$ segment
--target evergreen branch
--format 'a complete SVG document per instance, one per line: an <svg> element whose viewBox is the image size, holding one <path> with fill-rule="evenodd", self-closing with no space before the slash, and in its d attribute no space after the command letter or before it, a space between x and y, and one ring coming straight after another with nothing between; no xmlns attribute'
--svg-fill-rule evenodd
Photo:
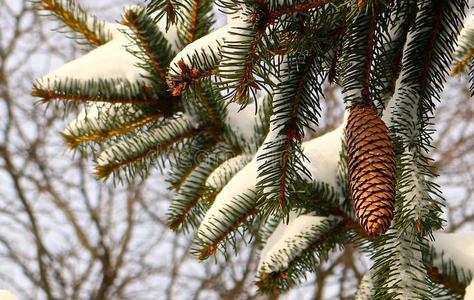
<svg viewBox="0 0 474 300"><path fill-rule="evenodd" d="M469 81L471 85L470 87L471 95L473 98L474 96L474 63L473 66L472 65L469 73Z"/></svg>
<svg viewBox="0 0 474 300"><path fill-rule="evenodd" d="M455 64L451 73L452 76L454 76L460 73L468 66L473 63L472 62L474 57L474 46L472 49L465 54L464 58L463 58Z"/></svg>
<svg viewBox="0 0 474 300"><path fill-rule="evenodd" d="M204 260L211 256L215 256L218 248L223 243L221 242L230 240L229 236L234 233L240 228L247 223L251 223L250 219L254 217L258 214L259 210L256 208L254 208L249 211L243 215L242 215L231 224L227 224L227 229L222 232L218 236L213 238L213 243L203 245L196 254L200 260Z"/></svg>
<svg viewBox="0 0 474 300"><path fill-rule="evenodd" d="M212 76L217 74L217 68L201 71L194 67L192 69L185 64L184 60L180 60L176 63L180 70L180 74L170 76L167 81L168 86L174 96L178 96L182 94L186 91L189 86L196 84L199 80L208 78Z"/></svg>
<svg viewBox="0 0 474 300"><path fill-rule="evenodd" d="M463 299L466 288L472 280L473 276L472 272L463 265L456 265L453 260L458 258L456 257L450 257L442 250L437 248L438 245L437 240L440 236L436 235L430 250L423 258L425 262L427 273L429 275L432 282L437 285L437 289L433 293L435 296L440 298L448 295L452 298Z"/></svg>
<svg viewBox="0 0 474 300"><path fill-rule="evenodd" d="M189 149L186 149L187 155L181 154L176 160L175 167L172 171L168 180L171 185L176 192L179 192L184 183L186 182L197 166L201 163L204 156L216 145L216 141L210 140L203 143L198 147L193 147L193 151L189 151Z"/></svg>
<svg viewBox="0 0 474 300"><path fill-rule="evenodd" d="M260 165L258 169L259 175L259 179L258 186L263 188L262 203L261 201L262 210L267 215L277 212L282 216L288 216L289 212L294 204L292 200L290 203L291 195L294 190L293 184L298 181L303 180L304 176L309 177L309 173L304 167L302 162L305 158L302 153L301 147L301 143L288 136L281 135L265 144L263 153L258 158Z"/></svg>
<svg viewBox="0 0 474 300"><path fill-rule="evenodd" d="M451 291L456 294L460 296L464 296L467 285L454 280L450 277L447 275L442 274L438 268L433 266L429 266L427 270L428 275L433 282L437 284L440 284L446 287Z"/></svg>
<svg viewBox="0 0 474 300"><path fill-rule="evenodd" d="M157 100L136 99L112 98L102 98L98 97L92 98L86 95L73 95L61 93L60 91L48 90L33 89L31 96L41 98L43 102L48 102L56 100L61 100L74 102L79 103L89 103L93 101L100 102L105 102L113 104L123 104L146 105L150 106L157 105Z"/></svg>
<svg viewBox="0 0 474 300"><path fill-rule="evenodd" d="M272 263L272 265L266 264L259 265L260 275L260 279L256 284L261 292L265 292L286 291L303 278L307 270L315 271L315 268L321 260L325 258L330 250L334 249L337 245L341 245L348 241L344 227L344 223L339 220L332 218L327 218L317 225L300 232L296 232L285 240L286 247L266 260ZM285 263L284 256L289 256L289 261ZM279 269L280 264L285 266ZM272 249L272 253L276 251Z"/></svg>
<svg viewBox="0 0 474 300"><path fill-rule="evenodd" d="M199 226L199 221L191 218L187 223L186 221L190 215L193 209L196 211L191 217L195 218L202 214L200 212L203 208L199 206L201 199L201 195L195 195L186 205L182 210L179 215L174 215L169 217L168 227L174 231L178 231L181 227L185 231L187 231L189 226L193 228Z"/></svg>
<svg viewBox="0 0 474 300"><path fill-rule="evenodd" d="M193 2L194 4L192 10L191 25L189 29L188 43L191 43L196 40L196 34L198 27L197 23L198 23L199 6L200 0L194 0Z"/></svg>
<svg viewBox="0 0 474 300"><path fill-rule="evenodd" d="M194 242L192 253L202 260L206 259L210 256L215 256L219 249L226 255L226 246L228 242L236 250L235 240L236 240L235 234L239 234L243 236L244 232L248 230L254 220L258 215L259 209L255 207L257 196L254 190L249 190L241 194L222 205L221 203L215 202L212 207L207 213L205 218L201 224ZM218 214L214 213L217 209Z"/></svg>
<svg viewBox="0 0 474 300"><path fill-rule="evenodd" d="M371 82L372 74L371 69L372 71L372 66L374 59L374 52L376 27L377 25L379 10L379 2L375 0L374 7L374 11L372 16L370 17L367 40L367 51L364 66L364 76L363 83L364 87L362 88L369 90ZM362 92L362 96L366 103L371 103L370 93L366 93Z"/></svg>
<svg viewBox="0 0 474 300"><path fill-rule="evenodd" d="M183 48L189 44L208 34L214 24L213 1L209 0L185 0L182 4L181 17L178 23L178 36L181 48Z"/></svg>
<svg viewBox="0 0 474 300"><path fill-rule="evenodd" d="M97 80L89 80L85 82L75 79L67 79L64 81L55 81L51 84L45 85L39 82L35 83L32 92L32 96L42 98L42 102L49 102L55 100L64 100L68 102L80 103L97 102L105 102L113 104L129 104L149 106L161 106L163 101L157 99L153 99L154 95L150 94L149 88L144 83L132 83L125 80L105 80L101 79Z"/></svg>
<svg viewBox="0 0 474 300"><path fill-rule="evenodd" d="M166 69L174 55L169 44L154 22L146 14L144 10L129 9L125 12L123 23L133 29L138 39L132 38L132 41L136 42L139 47L141 48L144 55L147 59L145 61L149 62L153 67L153 69L159 76L164 84L166 80Z"/></svg>
<svg viewBox="0 0 474 300"><path fill-rule="evenodd" d="M129 178L134 178L135 175L146 176L148 171L158 160L159 156L168 155L173 147L201 133L202 128L198 128L192 127L188 121L174 120L167 125L148 132L140 136L132 137L128 141L117 144L103 152L99 157L97 162L96 173L99 178L107 178L113 173L117 174L126 170L130 171L127 174Z"/></svg>
<svg viewBox="0 0 474 300"><path fill-rule="evenodd" d="M191 93L194 97L201 105L200 105L204 110L202 114L209 119L215 132L216 137L220 136L223 129L225 125L223 118L225 113L225 110L219 103L220 94L216 100L216 94L211 91L206 92L203 87L203 84L197 83L192 85Z"/></svg>
<svg viewBox="0 0 474 300"><path fill-rule="evenodd" d="M95 17L90 15L78 4L73 0L35 0L35 3L43 9L51 12L66 25L76 32L81 34L90 43L96 46L102 45L111 40L112 37L110 31L105 28L105 22Z"/></svg>
<svg viewBox="0 0 474 300"><path fill-rule="evenodd" d="M412 237L405 233L397 231L398 224L394 229L390 229L385 235L380 237L374 241L375 251L372 255L374 262L373 269L375 273L376 285L377 287L374 298L383 300L395 299L399 300L404 299L429 299L430 284L426 272L422 257L427 249L427 243L426 239L420 239L416 237ZM404 220L396 220L401 222Z"/></svg>
<svg viewBox="0 0 474 300"><path fill-rule="evenodd" d="M222 53L222 59L219 65L219 74L224 87L232 89L232 92L227 96L231 101L235 101L241 104L246 104L250 95L250 89L256 90L260 89L256 82L254 74L256 66L260 56L258 53L259 47L266 30L266 23L256 29L249 22L241 21L239 25L235 27L230 32L231 36L225 42Z"/></svg>
<svg viewBox="0 0 474 300"><path fill-rule="evenodd" d="M407 1L396 1L392 7L390 19L388 32L392 33L390 36L389 41L383 41L384 55L377 55L377 58L383 62L377 62L376 65L384 65L385 70L391 70L386 81L388 85L387 88L390 94L385 98L389 99L395 91L396 83L402 69L402 63L405 49L404 45L406 44L410 28L412 27L416 19L418 8L416 0L411 0Z"/></svg>
<svg viewBox="0 0 474 300"><path fill-rule="evenodd" d="M169 226L174 230L181 228L186 232L189 226L195 227L199 224L199 220L206 210L204 200L208 201L211 200L205 197L207 189L205 183L215 168L228 158L229 149L226 151L227 146L223 143L216 143L212 136L200 140L196 140L196 144L187 146L186 148L177 159L177 164L174 168L172 176L177 181L183 181L170 207L169 214ZM191 172L188 175L190 168Z"/></svg>
<svg viewBox="0 0 474 300"><path fill-rule="evenodd" d="M157 121L163 118L163 114L156 114L154 115L147 115L141 118L134 120L129 123L123 124L118 128L112 128L108 130L100 130L100 128L98 132L84 135L76 134L70 131L67 131L62 134L65 141L69 146L70 148L75 149L79 147L82 143L97 142L101 142L101 141L126 134L133 130L146 125Z"/></svg>
<svg viewBox="0 0 474 300"><path fill-rule="evenodd" d="M151 2L147 6L147 13L150 15L157 13L154 19L156 24L163 16L167 15L167 22L172 24L176 24L177 12L177 4L175 0L147 0L147 2Z"/></svg>
<svg viewBox="0 0 474 300"><path fill-rule="evenodd" d="M385 55L382 48L385 43L384 36L387 35L384 24L387 20L388 16L386 12L387 8L383 10L377 0L370 15L360 14L356 19L345 37L342 57L344 72L342 81L341 81L346 97L345 101L352 104L363 103L374 107L378 103L384 103L381 99L381 94L385 93L383 79L386 75L383 65L374 65L380 58L381 55Z"/></svg>
<svg viewBox="0 0 474 300"><path fill-rule="evenodd" d="M400 88L396 93L396 101L397 109L394 114L395 118L393 130L400 136L408 149L422 149L427 152L431 141L431 134L427 127L436 107L435 102L440 100L440 95L448 74L456 37L467 5L465 0L451 0L449 1L424 1L420 6L417 18L411 32L405 51Z"/></svg>
<svg viewBox="0 0 474 300"><path fill-rule="evenodd" d="M312 0L301 3L297 3L297 4L281 8L269 12L267 20L268 23L273 23L278 19L284 16L300 12L303 12L321 7L327 4L337 2L334 0ZM263 1L258 1L259 4L266 3Z"/></svg>
<svg viewBox="0 0 474 300"><path fill-rule="evenodd" d="M454 66L451 73L452 76L456 75L460 73L468 68L473 65L474 47L474 16L472 15L464 22L464 27L459 35L456 50L454 54Z"/></svg>
<svg viewBox="0 0 474 300"><path fill-rule="evenodd" d="M304 129L309 127L313 124L317 125L320 107L319 100L322 95L321 87L326 77L325 71L315 53L309 53L302 64L290 56L287 61L288 66L286 70L287 76L276 88L273 106L273 115L271 122L275 125L273 130L278 132L278 136L273 140L266 143L263 153L257 159L261 161L266 161L259 169L259 184L265 191L265 212L272 213L276 210L286 216L293 205L289 203L290 191L294 182L311 176L302 163L306 159L301 150L301 141L304 136Z"/></svg>

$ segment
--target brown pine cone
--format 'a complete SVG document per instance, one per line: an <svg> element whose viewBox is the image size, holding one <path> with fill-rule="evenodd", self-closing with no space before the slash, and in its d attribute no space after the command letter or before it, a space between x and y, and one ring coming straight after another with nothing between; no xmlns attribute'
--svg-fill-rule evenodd
<svg viewBox="0 0 474 300"><path fill-rule="evenodd" d="M361 225L369 236L378 236L386 232L389 227L394 216L394 211L396 187L396 164L394 147L385 124L377 114L373 108L367 105L357 104L351 108L346 130L346 137L349 165L349 183L352 200L356 215Z"/></svg>

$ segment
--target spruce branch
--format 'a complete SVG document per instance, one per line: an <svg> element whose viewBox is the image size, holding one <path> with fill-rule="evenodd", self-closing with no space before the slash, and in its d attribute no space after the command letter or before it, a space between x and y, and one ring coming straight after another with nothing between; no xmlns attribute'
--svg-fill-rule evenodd
<svg viewBox="0 0 474 300"><path fill-rule="evenodd" d="M338 246L344 244L347 240L346 232L344 230L344 223L336 218L321 218L321 221L308 228L302 228L301 231L292 236L289 236L283 241L287 247L278 250L272 249L271 253L267 254L268 258L259 266L259 279L256 284L262 292L278 292L287 290L304 278L307 270L314 270L321 260L325 259L329 252ZM298 218L294 221L297 222Z"/></svg>
<svg viewBox="0 0 474 300"><path fill-rule="evenodd" d="M105 102L113 104L129 104L149 106L158 106L161 100L153 99L154 95L149 94L150 89L141 82L133 83L123 80L105 80L101 79L97 80L89 80L85 82L75 79L68 79L60 81L56 80L52 83L45 85L39 82L35 84L32 90L32 96L41 98L43 102L50 102L56 100L63 100L67 102L78 103L101 102Z"/></svg>
<svg viewBox="0 0 474 300"><path fill-rule="evenodd" d="M35 0L34 2L39 8L50 12L63 22L66 25L74 31L80 34L92 45L99 46L104 44L111 40L113 34L106 27L105 21L100 20L94 16L89 15L75 0Z"/></svg>
<svg viewBox="0 0 474 300"><path fill-rule="evenodd" d="M139 118L132 120L128 123L120 124L120 127L116 128L103 129L97 128L97 131L93 130L84 134L80 132L76 132L69 130L62 134L65 141L71 149L77 149L81 144L88 143L97 143L115 137L124 135L136 129L157 121L164 118L162 114L156 114L154 115L146 115L141 118Z"/></svg>
<svg viewBox="0 0 474 300"><path fill-rule="evenodd" d="M134 176L146 176L150 168L160 161L160 157L169 155L171 149L200 133L202 128L193 128L189 122L181 120L174 120L165 126L153 130L143 135L134 137L127 141L117 144L100 154L97 162L96 173L99 178L107 178L112 174L121 175L123 176L115 176L119 181L124 176L133 180Z"/></svg>
<svg viewBox="0 0 474 300"><path fill-rule="evenodd" d="M151 2L147 6L147 13L151 15L155 14L154 22L158 22L163 16L167 16L167 24L175 24L177 19L178 13L178 6L177 1L173 0L147 0L147 2Z"/></svg>
<svg viewBox="0 0 474 300"><path fill-rule="evenodd" d="M130 37L133 42L137 43L144 56L141 60L152 64L153 69L161 79L163 84L166 80L166 70L174 55L170 45L151 18L146 15L145 10L141 9L130 9L125 12L123 23L132 29L138 39ZM155 76L151 78L157 78ZM144 69L147 70L146 66Z"/></svg>
<svg viewBox="0 0 474 300"><path fill-rule="evenodd" d="M433 282L437 284L440 284L444 286L454 293L460 296L464 296L466 287L467 287L467 284L463 284L450 278L448 275L442 274L438 268L433 266L429 266L428 265L427 270L428 275Z"/></svg>
<svg viewBox="0 0 474 300"><path fill-rule="evenodd" d="M180 18L177 24L178 30L179 45L181 49L185 47L189 44L208 34L215 23L213 9L213 1L209 0L186 0L181 3Z"/></svg>

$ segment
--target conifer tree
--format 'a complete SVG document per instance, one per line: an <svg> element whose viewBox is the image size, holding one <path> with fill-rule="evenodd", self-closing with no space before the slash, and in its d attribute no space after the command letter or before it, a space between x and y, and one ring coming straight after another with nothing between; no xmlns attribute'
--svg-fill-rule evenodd
<svg viewBox="0 0 474 300"><path fill-rule="evenodd" d="M370 258L373 265L362 281L356 299L462 299L474 271L472 254L464 246L474 242L466 236L442 233L444 200L436 183L430 152L436 106L441 99L440 94L450 73L469 76L474 94L474 18L465 18L470 4L465 0L149 0L142 6L127 7L119 24L106 23L89 14L74 0L36 0L38 7L62 20L78 41L90 49L87 54L36 81L32 93L44 102L56 104L73 113L82 110L62 134L71 148L88 153L95 162L97 177L118 182L144 180L155 168L168 173L169 186L176 192L169 211L169 225L174 231L195 231L194 254L200 259L233 252L236 239L258 236L263 242L256 283L261 291L274 293L290 289L297 284L332 252L349 244L355 245ZM325 117L321 110L324 100L323 84L338 85L343 91L346 116L338 128L317 138L308 136ZM216 8L226 17L226 25L217 28Z"/></svg>

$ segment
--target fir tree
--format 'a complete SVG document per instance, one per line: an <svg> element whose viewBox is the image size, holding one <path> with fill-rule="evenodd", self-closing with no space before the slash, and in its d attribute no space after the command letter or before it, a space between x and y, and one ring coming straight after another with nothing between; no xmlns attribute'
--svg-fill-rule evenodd
<svg viewBox="0 0 474 300"><path fill-rule="evenodd" d="M175 195L169 211L169 226L176 231L196 231L193 252L200 260L231 251L235 240L258 235L263 241L257 285L262 292L279 292L289 289L299 282L333 251L352 243L371 258L373 265L362 281L356 299L461 299L472 277L472 264L462 263L471 257L466 252L450 252L449 243L466 243L458 236L434 232L442 229L443 197L433 180L435 176L430 155L433 127L431 123L442 90L449 74L465 73L470 79L474 94L474 18L466 19L468 0L240 0L236 1L220 0L148 0L146 6L126 8L120 24L110 24L91 16L73 0L37 0L38 7L59 18L73 32L72 36L91 49L89 53L34 83L33 94L47 103L61 104L69 111L83 110L62 134L71 148L88 153L95 162L97 177L122 182L144 180L155 167L166 172ZM325 99L322 86L328 83L342 87L347 112L342 125L325 135L311 139L308 135L325 118L320 108ZM215 7L227 16L227 24L217 29Z"/></svg>

